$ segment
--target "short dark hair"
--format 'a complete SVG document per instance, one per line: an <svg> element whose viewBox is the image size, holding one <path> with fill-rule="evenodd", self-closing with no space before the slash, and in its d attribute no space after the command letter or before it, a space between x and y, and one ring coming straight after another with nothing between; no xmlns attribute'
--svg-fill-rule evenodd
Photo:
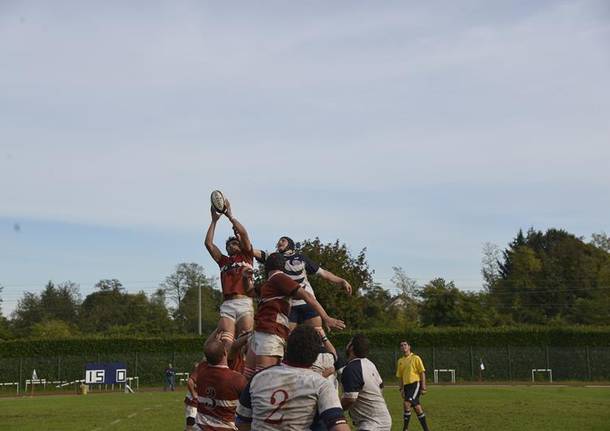
<svg viewBox="0 0 610 431"><path fill-rule="evenodd" d="M226 353L224 345L221 341L215 340L210 340L204 347L204 352L207 362L212 365L218 365L222 360Z"/></svg>
<svg viewBox="0 0 610 431"><path fill-rule="evenodd" d="M294 250L295 248L295 243L293 239L287 236L283 236L279 239L285 239L288 243L287 249L290 250Z"/></svg>
<svg viewBox="0 0 610 431"><path fill-rule="evenodd" d="M228 247L229 243L233 241L235 241L239 242L238 238L235 236L229 236L225 243L225 248Z"/></svg>
<svg viewBox="0 0 610 431"><path fill-rule="evenodd" d="M265 271L268 273L274 270L278 270L283 271L285 267L285 263L286 261L284 256L280 253L275 252L270 254L265 261Z"/></svg>
<svg viewBox="0 0 610 431"><path fill-rule="evenodd" d="M368 355L369 351L369 340L365 335L360 333L355 335L354 336L351 341L351 345L353 350L354 355L359 358L364 358Z"/></svg>
<svg viewBox="0 0 610 431"><path fill-rule="evenodd" d="M286 359L289 364L308 367L314 363L318 356L321 350L321 338L317 331L312 327L308 325L303 324L296 327L289 336L287 342Z"/></svg>

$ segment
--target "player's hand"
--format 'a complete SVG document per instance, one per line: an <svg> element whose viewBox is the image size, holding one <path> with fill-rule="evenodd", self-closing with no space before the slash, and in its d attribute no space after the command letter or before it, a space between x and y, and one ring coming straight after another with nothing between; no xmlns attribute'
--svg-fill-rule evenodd
<svg viewBox="0 0 610 431"><path fill-rule="evenodd" d="M343 279L341 283L342 288L350 295L351 295L353 290L351 285L350 284L347 280Z"/></svg>
<svg viewBox="0 0 610 431"><path fill-rule="evenodd" d="M228 199L225 196L225 211L224 213L230 221L233 217L232 212L231 205Z"/></svg>
<svg viewBox="0 0 610 431"><path fill-rule="evenodd" d="M422 386L421 391L421 395L424 395L427 391L427 386Z"/></svg>
<svg viewBox="0 0 610 431"><path fill-rule="evenodd" d="M330 330L334 329L341 330L345 328L346 326L344 322L338 319L332 318L333 317L328 317L325 321L326 327Z"/></svg>
<svg viewBox="0 0 610 431"><path fill-rule="evenodd" d="M212 205L211 208L211 217L214 222L216 222L220 219L221 215L221 214L216 211Z"/></svg>

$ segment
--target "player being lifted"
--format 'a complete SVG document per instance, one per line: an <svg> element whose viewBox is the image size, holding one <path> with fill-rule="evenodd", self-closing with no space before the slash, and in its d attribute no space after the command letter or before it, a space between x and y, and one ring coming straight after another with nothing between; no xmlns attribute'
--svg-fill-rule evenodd
<svg viewBox="0 0 610 431"><path fill-rule="evenodd" d="M280 253L271 253L265 261L265 269L268 277L266 282L261 286L257 288L259 303L255 317L255 330L251 342L244 375L249 379L255 371L277 364L283 358L285 345L290 331L288 315L290 311L290 299L301 299L319 316L320 323L324 322L329 329L342 329L346 327L342 321L328 316L326 312L313 295L306 291L296 282L283 272L286 264L284 256Z"/></svg>
<svg viewBox="0 0 610 431"><path fill-rule="evenodd" d="M276 247L276 251L284 256L285 260L285 265L282 271L302 287L315 298L315 293L308 279L308 275L317 275L327 281L339 286L349 294L352 294L352 286L344 279L323 268L303 254L295 250L295 243L290 237L282 236L278 241ZM290 301L292 306L289 317L291 328L299 324L304 323L317 328L322 327L322 319L317 311L303 299L298 298L294 298ZM256 259L264 263L267 258L267 253L261 250L254 249L253 254Z"/></svg>
<svg viewBox="0 0 610 431"><path fill-rule="evenodd" d="M253 305L251 296L253 289L252 277L253 265L253 249L247 232L243 225L233 216L229 201L225 199L226 210L224 214L232 224L236 236L227 238L225 245L228 256L223 254L214 243L214 237L216 225L222 214L218 213L212 206L211 211L211 222L205 238L205 245L210 254L220 267L221 276L220 276L223 295L223 302L220 308L220 319L218 325L219 330L223 332L219 335L228 352L236 335L253 330Z"/></svg>

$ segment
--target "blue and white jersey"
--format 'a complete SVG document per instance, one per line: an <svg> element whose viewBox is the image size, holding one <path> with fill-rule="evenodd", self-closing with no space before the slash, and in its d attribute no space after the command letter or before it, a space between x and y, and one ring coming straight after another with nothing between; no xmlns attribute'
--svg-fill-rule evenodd
<svg viewBox="0 0 610 431"><path fill-rule="evenodd" d="M241 394L237 410L237 420L251 423L252 429L258 431L299 431L308 430L314 421L320 420L326 424L327 428L331 428L337 424L346 423L337 393L331 382L309 368L293 367L286 364L280 364L266 369L256 374Z"/></svg>
<svg viewBox="0 0 610 431"><path fill-rule="evenodd" d="M382 393L383 382L375 365L368 358L355 358L348 363L343 370L341 376L341 382L344 390L343 397L347 398L351 398L356 400L349 408L350 415L357 429L362 430L390 431L391 427L391 418Z"/></svg>
<svg viewBox="0 0 610 431"><path fill-rule="evenodd" d="M307 277L309 275L316 274L320 270L320 266L303 254L289 250L283 254L286 260L284 271L284 273L296 282L300 284L304 289L315 297L314 291ZM306 301L299 299L291 299L291 306L305 305ZM264 262L268 256L268 252L261 252L261 257L260 261Z"/></svg>

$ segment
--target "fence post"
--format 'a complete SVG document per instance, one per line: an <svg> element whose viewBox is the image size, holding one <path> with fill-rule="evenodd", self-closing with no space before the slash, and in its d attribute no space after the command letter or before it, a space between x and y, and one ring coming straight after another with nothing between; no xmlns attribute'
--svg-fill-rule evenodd
<svg viewBox="0 0 610 431"><path fill-rule="evenodd" d="M435 352L435 346L432 346L432 364L433 370L436 369L436 365Z"/></svg>
<svg viewBox="0 0 610 431"><path fill-rule="evenodd" d="M21 356L19 359L19 385L22 389L23 387L23 382L24 384L23 377L23 359ZM24 393L23 391L22 393Z"/></svg>
<svg viewBox="0 0 610 431"><path fill-rule="evenodd" d="M588 380L591 381L592 379L592 373L590 361L590 357L589 346L586 346L585 348L586 356L586 360L587 370Z"/></svg>
<svg viewBox="0 0 610 431"><path fill-rule="evenodd" d="M473 353L473 349L471 345L469 349L470 357L470 364L471 376L471 380L474 380L474 366Z"/></svg>
<svg viewBox="0 0 610 431"><path fill-rule="evenodd" d="M545 352L546 368L549 369L550 369L549 349L549 347L547 344L545 347Z"/></svg>
<svg viewBox="0 0 610 431"><path fill-rule="evenodd" d="M134 373L134 377L139 376L138 371L138 352L135 352L135 360Z"/></svg>
<svg viewBox="0 0 610 431"><path fill-rule="evenodd" d="M61 381L61 356L58 356L57 361L57 380L60 381Z"/></svg>
<svg viewBox="0 0 610 431"><path fill-rule="evenodd" d="M509 381L512 381L512 374L511 363L510 346L507 345L506 349L507 351L507 357L508 373L508 377Z"/></svg>

